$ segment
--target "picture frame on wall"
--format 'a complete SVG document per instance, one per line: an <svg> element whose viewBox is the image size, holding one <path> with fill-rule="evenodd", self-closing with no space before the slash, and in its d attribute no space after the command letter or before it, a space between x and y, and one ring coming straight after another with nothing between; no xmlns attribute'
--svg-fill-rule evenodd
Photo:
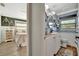
<svg viewBox="0 0 79 59"><path fill-rule="evenodd" d="M1 16L1 26L15 26L15 22L14 18L3 16Z"/></svg>

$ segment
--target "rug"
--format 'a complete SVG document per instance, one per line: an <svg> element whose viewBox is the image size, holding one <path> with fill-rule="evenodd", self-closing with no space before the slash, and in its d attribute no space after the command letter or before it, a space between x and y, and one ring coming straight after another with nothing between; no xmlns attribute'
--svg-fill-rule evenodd
<svg viewBox="0 0 79 59"><path fill-rule="evenodd" d="M77 49L76 47L69 45L66 46L68 47L60 47L60 48L56 54L53 55L55 56L78 56Z"/></svg>

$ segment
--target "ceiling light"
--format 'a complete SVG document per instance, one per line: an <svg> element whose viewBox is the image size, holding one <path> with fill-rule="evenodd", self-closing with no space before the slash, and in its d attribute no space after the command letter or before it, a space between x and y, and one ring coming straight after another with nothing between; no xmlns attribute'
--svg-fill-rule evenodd
<svg viewBox="0 0 79 59"><path fill-rule="evenodd" d="M49 6L47 5L45 5L45 9L49 9Z"/></svg>
<svg viewBox="0 0 79 59"><path fill-rule="evenodd" d="M52 13L54 16L56 14L53 10Z"/></svg>

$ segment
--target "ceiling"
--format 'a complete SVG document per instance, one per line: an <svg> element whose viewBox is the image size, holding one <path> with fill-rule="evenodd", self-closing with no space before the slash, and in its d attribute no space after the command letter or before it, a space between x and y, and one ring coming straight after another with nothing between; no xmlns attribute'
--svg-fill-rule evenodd
<svg viewBox="0 0 79 59"><path fill-rule="evenodd" d="M26 5L28 4L25 3L4 3L5 7L1 7L0 5L0 11L1 15L8 16L12 17L26 20L28 18L26 16L27 12L26 14L27 9ZM55 11L57 13L55 14L60 14L67 11L73 10L78 8L78 4L76 3L46 3L47 6L48 4L48 6L51 11Z"/></svg>
<svg viewBox="0 0 79 59"><path fill-rule="evenodd" d="M4 7L0 7L1 13L0 11L1 15L2 15L10 17L18 18L21 19L26 20L27 17L26 16L27 12L26 14L26 4L24 3L4 3L5 6Z"/></svg>
<svg viewBox="0 0 79 59"><path fill-rule="evenodd" d="M56 14L60 14L65 12L78 9L78 4L76 3L46 3L47 6L48 4L49 9L52 11L56 12Z"/></svg>

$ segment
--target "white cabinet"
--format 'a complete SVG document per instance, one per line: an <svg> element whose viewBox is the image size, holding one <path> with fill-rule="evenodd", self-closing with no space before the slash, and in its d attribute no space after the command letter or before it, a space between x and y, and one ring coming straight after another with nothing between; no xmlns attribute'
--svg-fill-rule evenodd
<svg viewBox="0 0 79 59"><path fill-rule="evenodd" d="M4 41L13 41L13 30L6 30L6 34L5 32L6 36L6 40Z"/></svg>
<svg viewBox="0 0 79 59"><path fill-rule="evenodd" d="M15 37L13 36L15 36L14 33L15 35L14 28L15 27L11 28L13 27L1 27L1 34L0 32L1 36L1 42L4 42L12 40L13 41Z"/></svg>
<svg viewBox="0 0 79 59"><path fill-rule="evenodd" d="M49 56L53 56L56 52L57 54L58 49L59 51L60 45L60 40L57 36L59 35L56 33L54 33L50 35L46 38L45 37L44 44L44 55Z"/></svg>

